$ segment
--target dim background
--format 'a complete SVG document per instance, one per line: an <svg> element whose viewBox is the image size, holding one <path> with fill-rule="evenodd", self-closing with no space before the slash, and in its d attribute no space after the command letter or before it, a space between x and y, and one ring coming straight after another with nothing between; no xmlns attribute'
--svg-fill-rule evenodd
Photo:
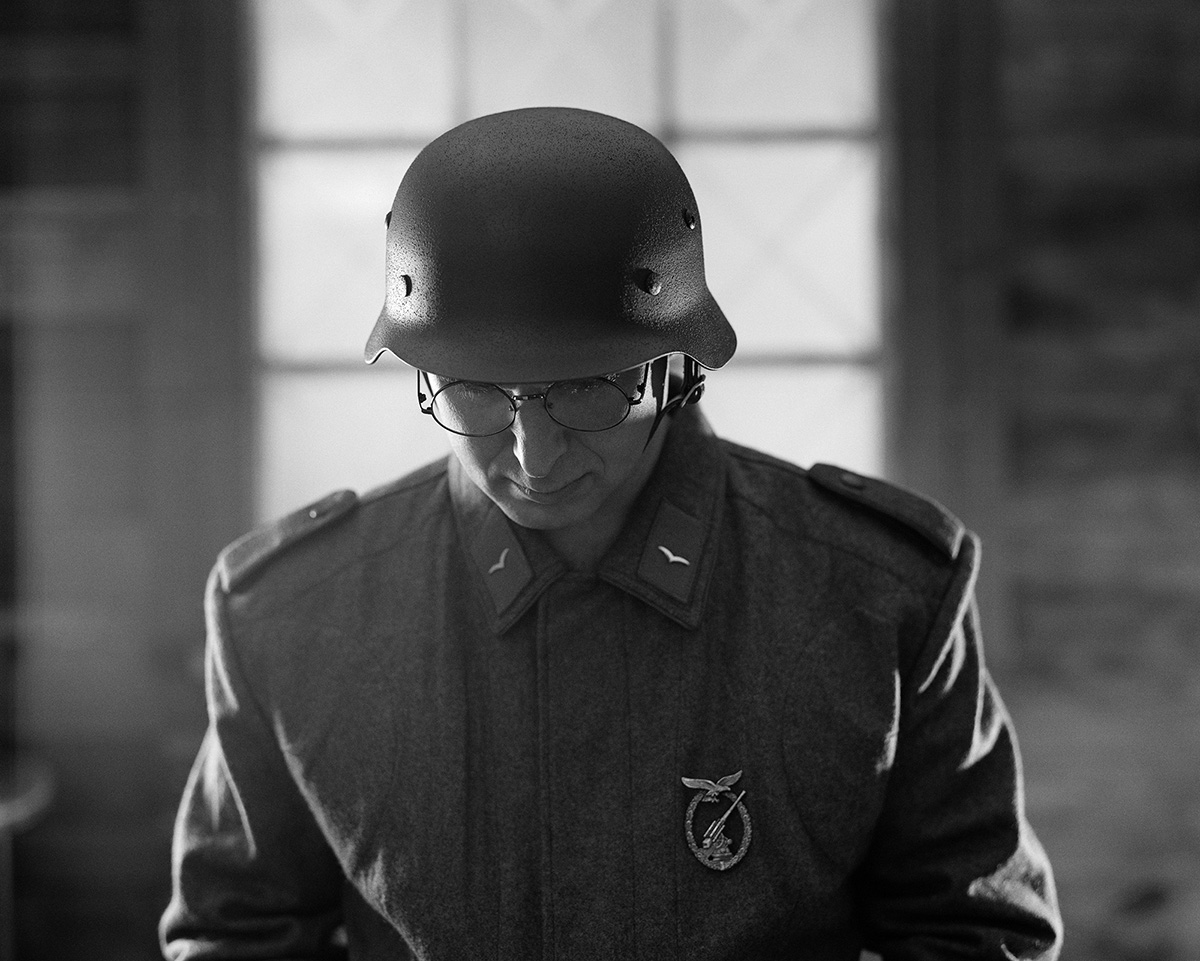
<svg viewBox="0 0 1200 961"><path fill-rule="evenodd" d="M359 351L382 300L383 215L409 158L439 131L481 112L542 102L589 106L626 116L664 137L693 178L703 216L711 287L743 337L736 362L713 378L705 406L721 431L807 463L831 459L932 493L984 536L982 599L988 655L1022 737L1029 814L1055 865L1071 961L1193 961L1200 956L1200 9L1193 0L493 0L254 0L7 0L0 9L0 781L11 795L51 772L52 800L0 847L0 868L15 881L15 946L20 959L111 961L158 958L155 925L168 897L171 821L204 726L201 593L219 547L259 521L340 486L367 487L445 449L412 408L411 382L398 365L362 368Z"/></svg>

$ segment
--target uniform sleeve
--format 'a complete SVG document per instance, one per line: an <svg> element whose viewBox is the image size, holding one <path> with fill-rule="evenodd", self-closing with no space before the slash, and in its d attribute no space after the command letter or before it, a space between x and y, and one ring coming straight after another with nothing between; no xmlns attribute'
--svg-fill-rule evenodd
<svg viewBox="0 0 1200 961"><path fill-rule="evenodd" d="M884 811L860 884L868 947L890 961L929 961L952 958L1052 961L1058 954L1062 933L1050 864L1025 818L1020 756L1011 721L984 666L974 592L979 543L970 536L964 542L951 583L924 644L902 677L900 728Z"/></svg>
<svg viewBox="0 0 1200 961"><path fill-rule="evenodd" d="M341 870L291 778L271 726L243 676L229 632L225 596L215 575L209 581L206 603L207 628L206 679L209 726L188 781L175 826L172 863L173 897L160 922L160 941L167 961L202 959L304 959L345 957L335 945L340 918Z"/></svg>

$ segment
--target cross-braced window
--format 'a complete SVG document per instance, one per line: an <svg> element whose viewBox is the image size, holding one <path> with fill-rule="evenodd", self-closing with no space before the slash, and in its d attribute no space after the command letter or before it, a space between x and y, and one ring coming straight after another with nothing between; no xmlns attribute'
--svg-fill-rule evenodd
<svg viewBox="0 0 1200 961"><path fill-rule="evenodd" d="M739 334L739 351L728 367L711 375L702 406L719 433L804 464L823 459L877 474L883 469L876 0L249 0L254 27L257 115L253 154L257 187L261 430L258 513L272 516L337 486L363 487L389 479L446 451L446 438L415 409L409 377L363 366L361 348L383 300L384 213L407 166L425 142L460 121L494 111L532 105L580 106L611 113L650 129L672 148L693 184L703 220L709 285Z"/></svg>

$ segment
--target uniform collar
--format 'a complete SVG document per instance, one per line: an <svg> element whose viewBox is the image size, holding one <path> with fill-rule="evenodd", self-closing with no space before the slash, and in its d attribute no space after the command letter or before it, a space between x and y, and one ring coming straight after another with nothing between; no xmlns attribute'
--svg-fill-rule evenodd
<svg viewBox="0 0 1200 961"><path fill-rule="evenodd" d="M598 574L604 580L644 601L687 628L694 629L699 625L717 557L725 483L723 455L709 424L696 407L687 407L674 416L658 463L617 539L601 563Z"/></svg>
<svg viewBox="0 0 1200 961"><path fill-rule="evenodd" d="M598 566L597 577L641 600L690 630L699 625L716 559L725 477L720 449L705 418L691 406L673 417L657 464L617 538ZM450 489L459 533L473 570L475 583L493 631L500 634L509 629L553 582L568 571L567 565L539 534L510 523L503 513L477 488L451 454Z"/></svg>
<svg viewBox="0 0 1200 961"><path fill-rule="evenodd" d="M474 575L473 579L493 632L498 634L508 630L537 599L545 589L568 570L567 565L545 541L534 533L509 522L503 512L473 483L454 455L449 456L449 476L451 497L461 542L465 547Z"/></svg>

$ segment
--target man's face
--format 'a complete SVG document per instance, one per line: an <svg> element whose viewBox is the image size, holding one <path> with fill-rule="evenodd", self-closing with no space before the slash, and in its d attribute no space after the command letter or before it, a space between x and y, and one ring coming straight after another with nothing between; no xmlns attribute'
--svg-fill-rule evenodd
<svg viewBox="0 0 1200 961"><path fill-rule="evenodd" d="M472 481L515 523L528 528L560 531L582 524L619 523L653 467L663 432L647 447L657 407L648 387L641 403L633 406L625 420L615 427L600 431L578 431L562 426L549 416L540 398L520 402L513 426L497 434L477 438L449 433L452 450ZM627 395L634 396L645 369L640 367L615 378ZM510 394L530 394L544 391L549 383L501 383ZM449 381L431 375L431 385L435 391Z"/></svg>

